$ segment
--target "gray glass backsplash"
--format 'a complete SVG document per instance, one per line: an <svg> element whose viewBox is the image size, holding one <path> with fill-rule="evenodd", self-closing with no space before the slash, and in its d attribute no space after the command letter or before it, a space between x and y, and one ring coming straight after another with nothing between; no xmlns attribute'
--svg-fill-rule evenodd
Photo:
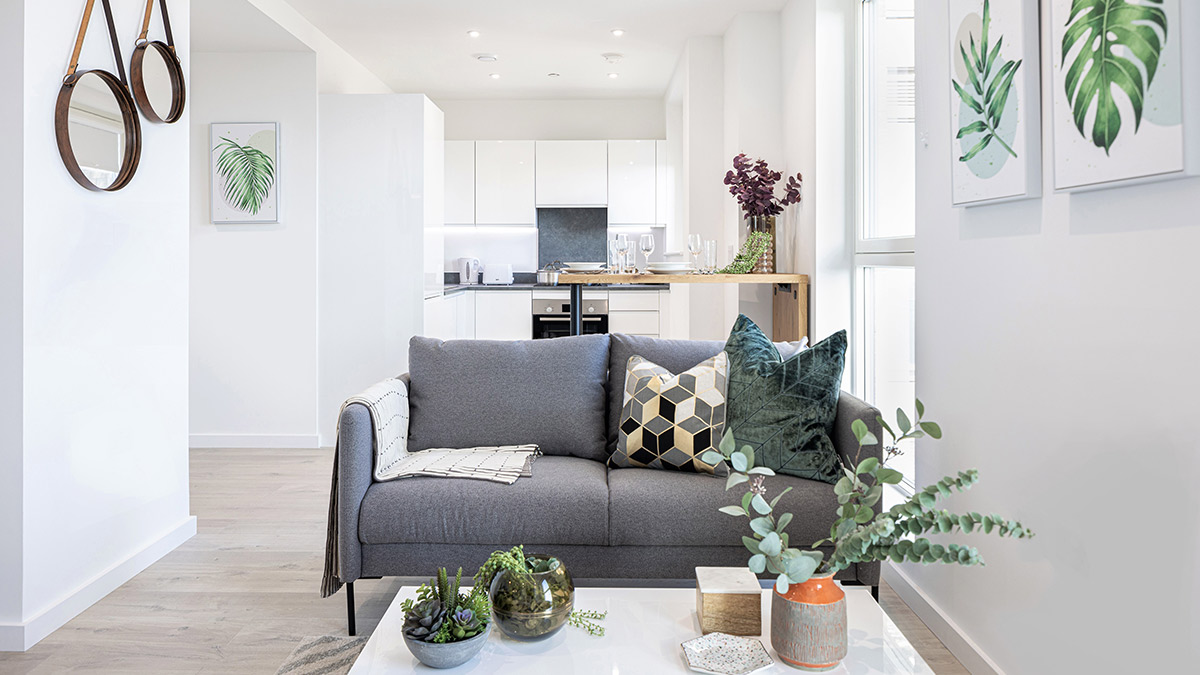
<svg viewBox="0 0 1200 675"><path fill-rule="evenodd" d="M607 208L538 208L538 251L539 269L555 261L572 262L607 262Z"/></svg>

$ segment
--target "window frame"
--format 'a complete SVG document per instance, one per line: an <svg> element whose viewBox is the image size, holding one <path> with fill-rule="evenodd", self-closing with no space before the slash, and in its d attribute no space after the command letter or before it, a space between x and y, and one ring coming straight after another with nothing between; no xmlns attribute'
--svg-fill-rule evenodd
<svg viewBox="0 0 1200 675"><path fill-rule="evenodd" d="M852 330L855 337L851 361L851 388L857 396L868 398L868 379L871 374L868 358L871 341L867 333L867 268L888 267L916 269L915 235L900 237L866 237L869 221L874 215L873 191L876 161L872 140L875 130L874 115L867 112L877 110L876 88L867 86L873 82L872 72L875 56L874 26L876 19L874 12L879 6L879 0L861 0L857 12L859 46L856 51L855 86L856 93L855 120L856 182L852 290ZM903 498L911 497L915 490L915 476L906 475L903 483L892 486Z"/></svg>

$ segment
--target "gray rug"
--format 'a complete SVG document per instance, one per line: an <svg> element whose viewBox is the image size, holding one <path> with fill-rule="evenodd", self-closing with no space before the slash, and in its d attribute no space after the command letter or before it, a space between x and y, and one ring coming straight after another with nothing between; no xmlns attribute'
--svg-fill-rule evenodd
<svg viewBox="0 0 1200 675"><path fill-rule="evenodd" d="M343 675L348 672L366 643L367 637L323 636L304 638L279 669L276 675Z"/></svg>

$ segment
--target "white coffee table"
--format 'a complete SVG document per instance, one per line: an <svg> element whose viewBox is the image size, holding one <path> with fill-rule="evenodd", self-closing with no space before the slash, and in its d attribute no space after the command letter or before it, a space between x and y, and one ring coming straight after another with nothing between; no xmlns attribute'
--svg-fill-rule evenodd
<svg viewBox="0 0 1200 675"><path fill-rule="evenodd" d="M399 606L404 599L415 597L416 587L402 587L350 671L351 675L423 673L467 673L615 675L649 675L690 672L683 659L680 643L701 635L695 611L695 589L629 588L576 588L575 608L608 612L605 637L594 637L570 625L549 638L536 642L520 642L505 637L495 627L479 656L457 668L439 671L422 666L409 652L402 637L403 613ZM932 671L864 587L845 587L849 620L849 654L840 667L831 672L857 675L932 674ZM762 607L765 631L760 638L776 662L773 667L757 672L771 674L800 672L781 662L769 645L770 593L764 590Z"/></svg>

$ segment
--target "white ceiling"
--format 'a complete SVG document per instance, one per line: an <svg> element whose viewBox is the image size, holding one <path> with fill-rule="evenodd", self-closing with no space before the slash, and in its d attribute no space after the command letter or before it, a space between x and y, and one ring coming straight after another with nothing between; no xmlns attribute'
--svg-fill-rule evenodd
<svg viewBox="0 0 1200 675"><path fill-rule="evenodd" d="M284 52L311 51L307 46L252 5L246 0L198 0L191 3L191 50L199 52Z"/></svg>
<svg viewBox="0 0 1200 675"><path fill-rule="evenodd" d="M464 0L288 0L298 11L398 92L422 92L436 98L627 98L663 95L687 37L723 34L736 13L779 9L786 0ZM471 56L477 53L495 53L501 59L494 64L479 63ZM600 55L609 51L625 54L621 64L609 65ZM610 33L614 27L626 30L620 39ZM480 30L480 38L468 37L468 30ZM551 71L562 74L557 79L546 76ZM490 73L499 73L500 79L489 79ZM620 74L618 79L607 78L613 72Z"/></svg>

